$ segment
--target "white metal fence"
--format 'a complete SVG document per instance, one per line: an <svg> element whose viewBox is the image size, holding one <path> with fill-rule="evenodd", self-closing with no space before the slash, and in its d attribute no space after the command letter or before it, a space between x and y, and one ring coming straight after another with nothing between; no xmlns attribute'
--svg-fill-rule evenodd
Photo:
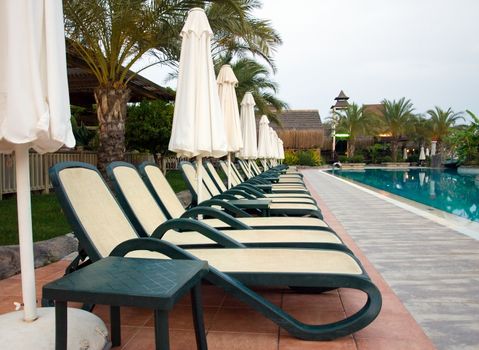
<svg viewBox="0 0 479 350"><path fill-rule="evenodd" d="M97 153L88 151L62 151L54 153L50 153L42 155L32 151L29 158L30 162L30 182L32 191L40 191L49 192L51 185L48 173L48 169L56 163L68 161L76 161L85 162L97 166ZM14 154L8 155L0 154L0 200L4 194L16 193L15 167L15 158ZM146 153L125 153L125 161L134 164L138 164L145 161L155 162L153 155ZM167 170L176 169L178 164L178 159L173 157L166 157L163 162L163 167Z"/></svg>

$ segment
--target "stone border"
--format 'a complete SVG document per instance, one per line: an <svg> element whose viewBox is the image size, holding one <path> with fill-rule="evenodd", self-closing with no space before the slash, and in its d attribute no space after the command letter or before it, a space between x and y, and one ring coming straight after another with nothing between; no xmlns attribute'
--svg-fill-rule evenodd
<svg viewBox="0 0 479 350"><path fill-rule="evenodd" d="M51 239L34 243L34 260L35 268L41 267L57 261L70 254L77 251L78 247L78 242L72 233L63 236L55 237ZM19 245L10 245L8 246L0 246L0 280L4 279L19 273L20 271L20 260Z"/></svg>

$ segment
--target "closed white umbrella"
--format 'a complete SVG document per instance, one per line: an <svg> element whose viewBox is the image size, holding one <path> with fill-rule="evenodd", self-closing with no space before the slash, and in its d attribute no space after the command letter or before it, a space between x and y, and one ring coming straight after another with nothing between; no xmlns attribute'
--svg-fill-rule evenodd
<svg viewBox="0 0 479 350"><path fill-rule="evenodd" d="M33 148L41 153L56 151L64 144L72 148L75 144L69 120L70 114L65 55L62 8L59 1L24 1L1 1L0 14L0 25L5 26L0 32L0 95L0 151L4 153L15 151L17 184L17 198L21 267L22 273L22 293L24 300L25 321L37 319L36 304L31 215L29 166L29 148Z"/></svg>
<svg viewBox="0 0 479 350"><path fill-rule="evenodd" d="M419 158L419 160L424 160L426 159L424 147L422 146L421 146Z"/></svg>
<svg viewBox="0 0 479 350"><path fill-rule="evenodd" d="M196 157L199 165L202 161L202 157L206 156L219 157L224 156L227 152L226 138L224 133L225 127L215 80L214 68L211 53L211 38L213 34L203 9L195 8L190 10L185 24L181 32L182 42L172 131L169 146L170 151L177 153L177 156ZM197 184L198 202L201 202L202 184L202 167L197 166Z"/></svg>
<svg viewBox="0 0 479 350"><path fill-rule="evenodd" d="M437 141L433 141L435 140L431 141L431 157L435 155L436 155L436 151Z"/></svg>
<svg viewBox="0 0 479 350"><path fill-rule="evenodd" d="M270 161L272 165L276 165L276 160L277 160L279 156L277 144L278 142L278 138L277 134L271 126L270 128Z"/></svg>
<svg viewBox="0 0 479 350"><path fill-rule="evenodd" d="M285 157L284 152L284 145L282 139L278 138L278 148L279 158L281 161L284 160Z"/></svg>
<svg viewBox="0 0 479 350"><path fill-rule="evenodd" d="M242 100L241 105L241 114L240 116L243 140L243 147L239 153L239 157L250 161L248 162L250 171L251 171L251 160L258 158L257 139L256 124L254 110L255 102L251 92L246 92Z"/></svg>
<svg viewBox="0 0 479 350"><path fill-rule="evenodd" d="M407 160L408 156L408 153L407 148L404 148L403 153L403 159L406 160Z"/></svg>
<svg viewBox="0 0 479 350"><path fill-rule="evenodd" d="M54 152L64 145L71 148L76 144L71 127L66 61L62 1L45 0L12 0L0 2L0 152L5 153L15 152L16 168L17 203L21 268L22 292L24 306L23 320L28 322L18 323L17 313L4 314L0 318L0 337L3 341L2 347L11 349L30 348L28 344L35 344L35 349L43 349L50 346L53 337L54 315L52 308L36 309L36 296L32 231L29 162L29 149L33 147L38 153ZM106 329L95 315L81 311L88 316L82 320L91 323L81 329L73 330L74 333L93 331L95 327ZM104 347L105 340L102 345L91 343L92 348ZM86 341L92 341L83 333L82 337ZM73 340L75 336L70 333L69 338ZM40 316L41 320L35 321Z"/></svg>
<svg viewBox="0 0 479 350"><path fill-rule="evenodd" d="M238 81L230 65L223 65L221 68L217 78L218 92L221 106L224 118L227 147L228 179L228 188L231 188L231 152L239 152L243 147L243 140L239 115L238 103L235 88L238 82Z"/></svg>
<svg viewBox="0 0 479 350"><path fill-rule="evenodd" d="M430 155L430 149L427 147L425 151L426 158L427 157L431 156Z"/></svg>
<svg viewBox="0 0 479 350"><path fill-rule="evenodd" d="M258 145L258 158L262 158L265 163L266 159L270 157L270 138L269 121L266 115L263 115L260 120L259 126Z"/></svg>

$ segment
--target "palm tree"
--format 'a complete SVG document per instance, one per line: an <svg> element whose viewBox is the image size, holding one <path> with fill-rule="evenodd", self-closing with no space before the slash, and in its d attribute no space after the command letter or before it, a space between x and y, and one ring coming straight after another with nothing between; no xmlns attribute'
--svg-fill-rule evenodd
<svg viewBox="0 0 479 350"><path fill-rule="evenodd" d="M278 84L271 79L270 74L270 70L266 66L251 58L244 57L232 62L233 58L231 54L226 54L215 60L215 69L218 72L223 64L230 64L233 71L238 80L238 85L236 88L236 94L240 102L247 91L251 92L255 100L256 106L256 110L259 115L267 115L270 120L280 125L277 115L284 109L288 108L288 104L275 96L278 90Z"/></svg>
<svg viewBox="0 0 479 350"><path fill-rule="evenodd" d="M232 38L243 45L237 50L243 52L251 49L252 54L260 54L268 60L275 46L282 42L273 29L268 30L268 23L258 21L251 15L251 11L258 7L259 3L254 0L127 0L64 0L65 30L70 46L83 58L99 83L94 92L97 108L99 127L98 167L102 172L110 161L123 159L125 150L125 129L126 107L130 97L128 82L133 76L128 71L144 54L151 54L157 58L154 64L174 64L179 56L180 41L179 34L189 9L196 6L206 7L206 12L212 12L213 18L212 28L218 33L214 45L218 50L226 44L232 44L223 39L230 33ZM223 21L215 20L221 18L221 10L233 19L223 17ZM263 31L254 33L249 31L259 28Z"/></svg>
<svg viewBox="0 0 479 350"><path fill-rule="evenodd" d="M444 110L437 106L435 108L427 111L427 114L429 114L432 128L432 138L438 142L438 148L443 152L442 146L443 146L442 140L449 134L451 126L452 128L458 119L464 119L461 112L456 113L450 108Z"/></svg>
<svg viewBox="0 0 479 350"><path fill-rule="evenodd" d="M347 142L347 157L354 157L356 138L361 135L371 134L373 132L374 116L365 109L364 106L359 107L356 103L352 103L344 110L335 112L339 118L338 123L338 128L340 131L344 131L350 135Z"/></svg>
<svg viewBox="0 0 479 350"><path fill-rule="evenodd" d="M432 130L432 125L431 120L426 118L422 114L412 115L410 123L411 127L406 130L406 133L409 140L413 140L415 144L419 147L423 146L431 140L433 131Z"/></svg>
<svg viewBox="0 0 479 350"><path fill-rule="evenodd" d="M382 102L384 108L383 109L382 122L384 127L384 131L390 134L391 140L391 152L393 161L397 161L397 157L399 141L401 136L405 135L410 126L410 122L413 115L413 110L414 110L412 102L404 97L397 101L384 99Z"/></svg>

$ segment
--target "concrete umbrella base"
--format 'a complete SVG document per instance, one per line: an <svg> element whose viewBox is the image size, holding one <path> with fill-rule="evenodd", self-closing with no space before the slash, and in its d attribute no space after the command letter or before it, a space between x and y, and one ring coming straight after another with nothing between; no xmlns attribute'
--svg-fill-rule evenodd
<svg viewBox="0 0 479 350"><path fill-rule="evenodd" d="M23 321L24 311L18 311L0 315L0 330L1 348L4 350L32 349L43 350L50 350L55 349L55 308L50 307L37 309L38 315L38 319L33 322L27 322ZM68 349L91 350L103 350L110 349L111 345L108 339L108 331L102 320L95 315L80 309L68 308Z"/></svg>

